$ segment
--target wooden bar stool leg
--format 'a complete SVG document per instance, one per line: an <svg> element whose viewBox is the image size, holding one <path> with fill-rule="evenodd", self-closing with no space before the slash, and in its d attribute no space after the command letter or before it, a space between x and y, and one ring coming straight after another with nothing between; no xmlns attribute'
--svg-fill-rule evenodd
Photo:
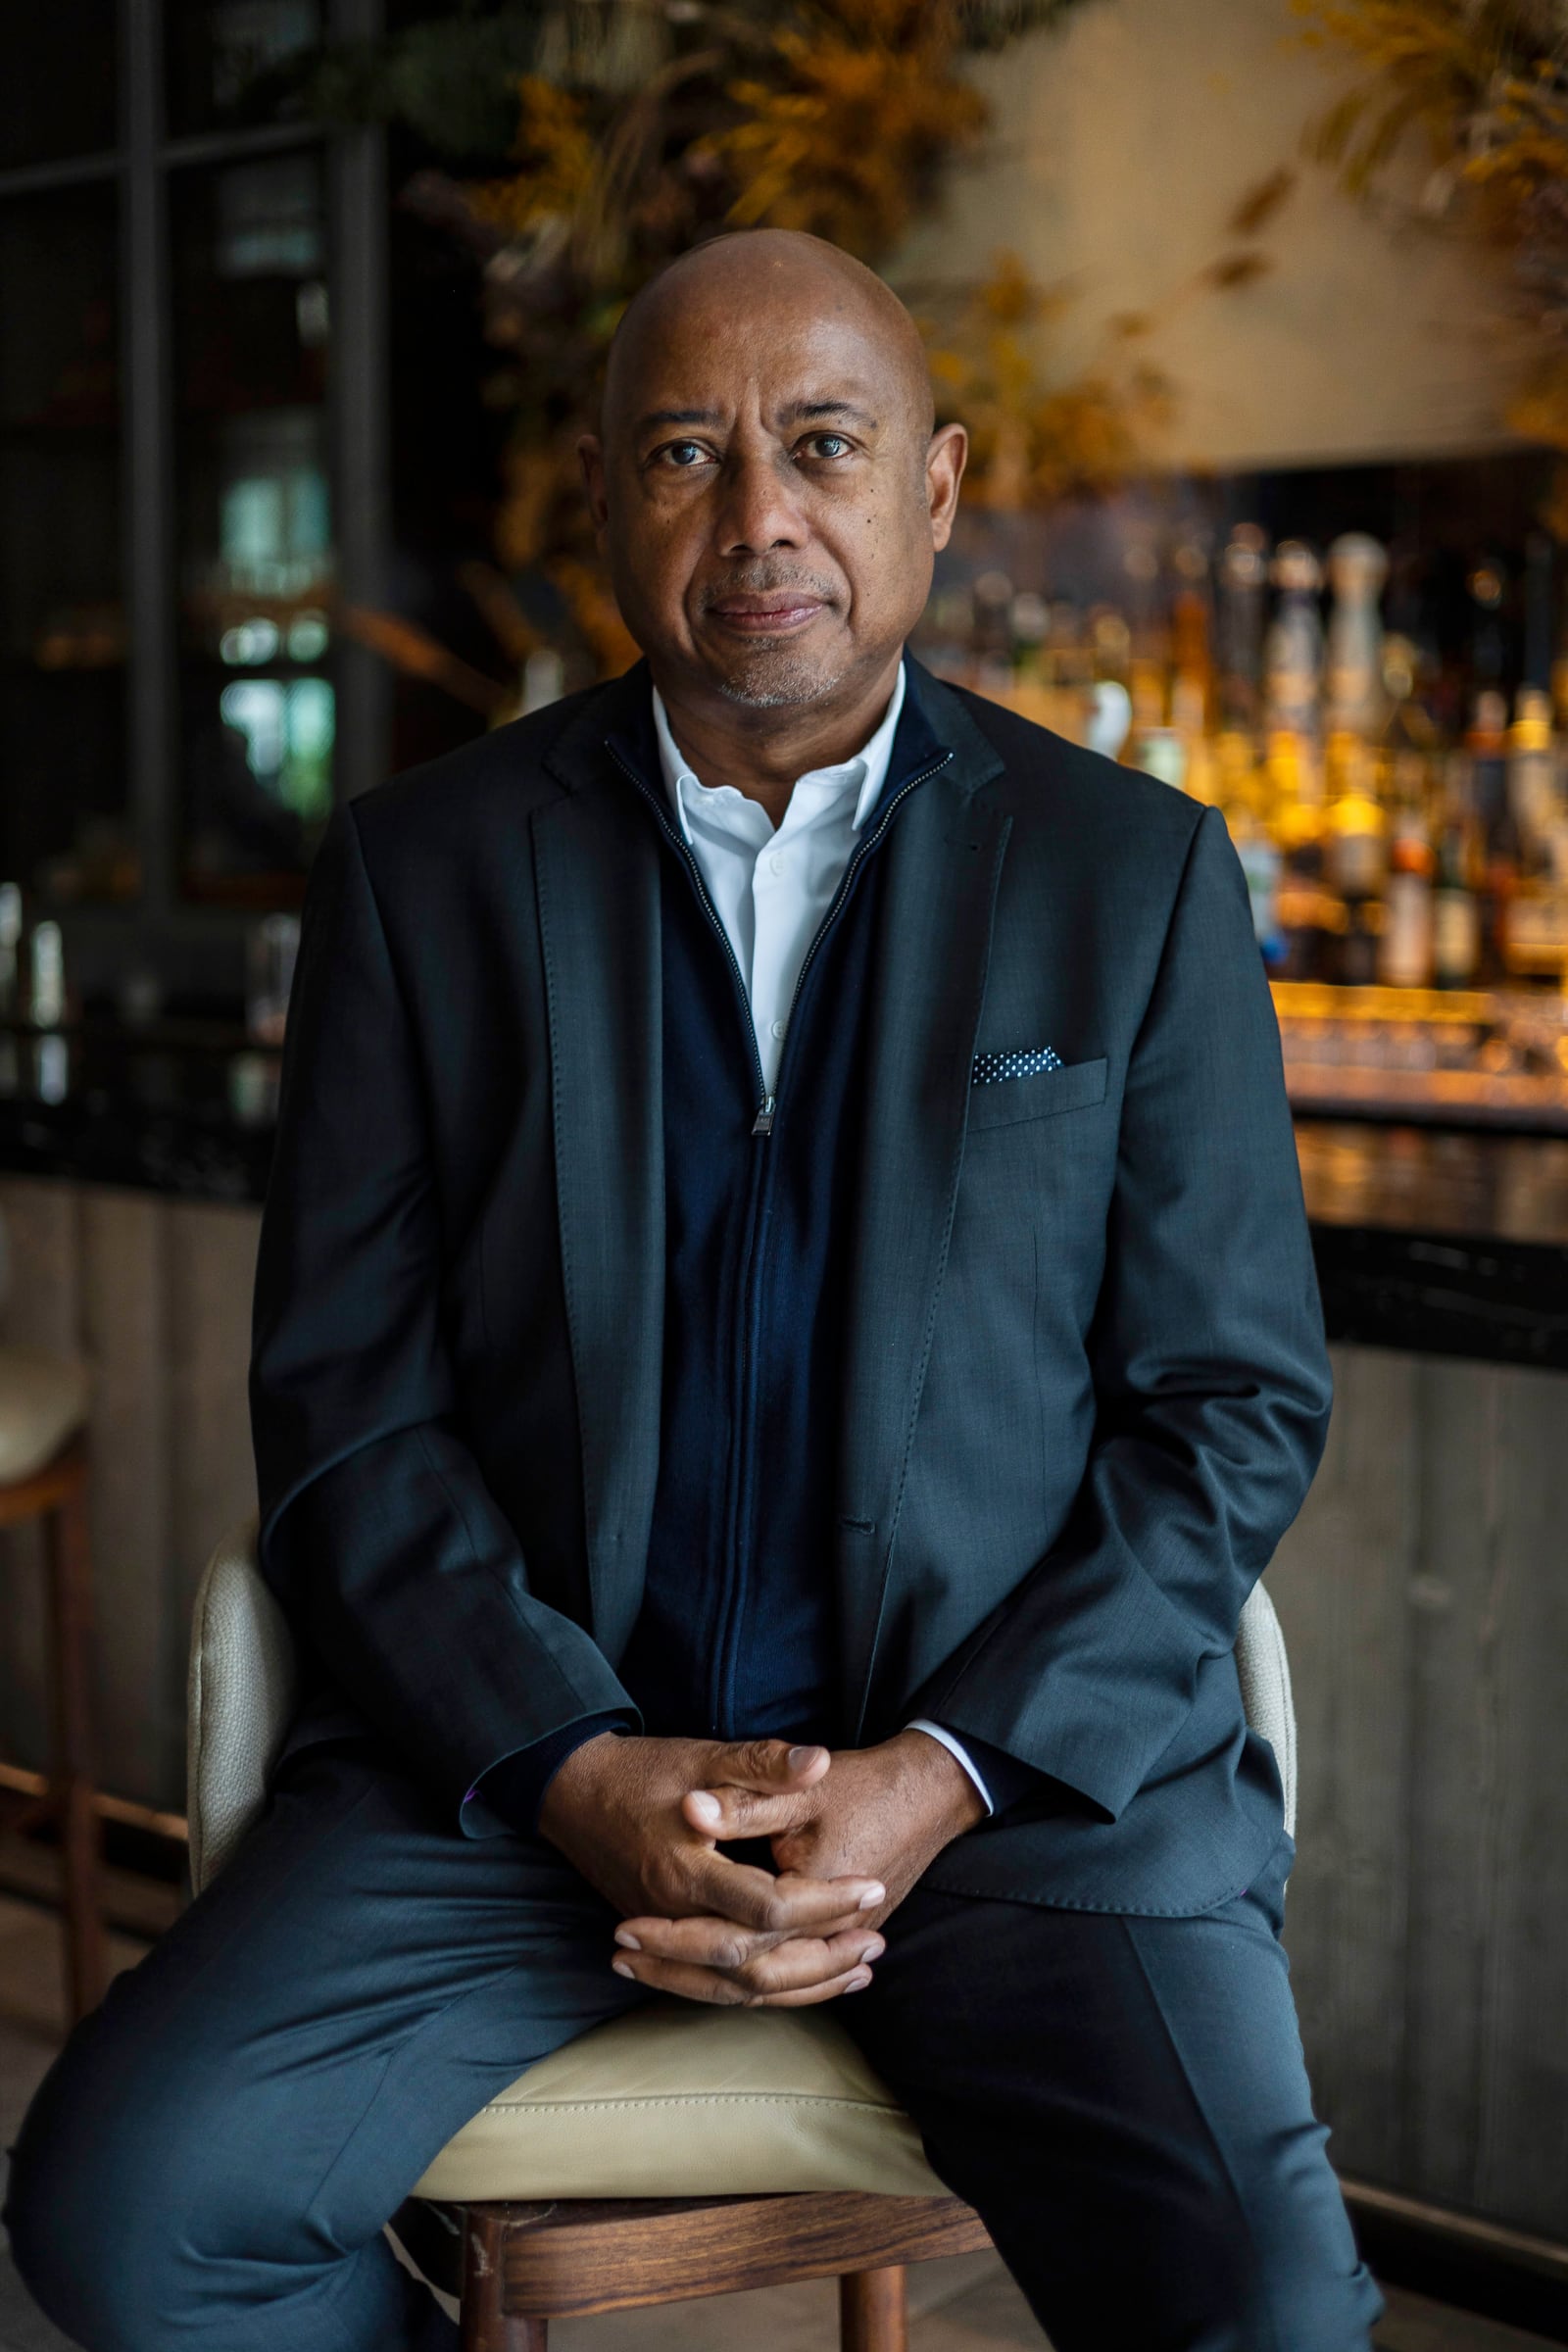
<svg viewBox="0 0 1568 2352"><path fill-rule="evenodd" d="M843 2275L839 2281L841 2352L907 2352L906 2272L903 2265Z"/></svg>
<svg viewBox="0 0 1568 2352"><path fill-rule="evenodd" d="M92 1607L85 1477L74 1482L44 1520L53 1660L55 1734L54 1781L62 1835L64 1910L69 1994L73 2019L81 2018L101 2000L107 1977L92 1740Z"/></svg>
<svg viewBox="0 0 1568 2352"><path fill-rule="evenodd" d="M505 2231L495 2216L469 2208L465 2211L462 2265L461 2332L462 2352L547 2352L548 2319L529 2315L507 2315L504 2308L503 2251Z"/></svg>

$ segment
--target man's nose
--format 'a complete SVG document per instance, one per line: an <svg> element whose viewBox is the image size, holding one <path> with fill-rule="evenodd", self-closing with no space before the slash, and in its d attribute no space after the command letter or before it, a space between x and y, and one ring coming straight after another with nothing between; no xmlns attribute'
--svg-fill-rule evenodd
<svg viewBox="0 0 1568 2352"><path fill-rule="evenodd" d="M800 546L806 537L799 498L799 485L787 464L760 452L732 456L722 478L719 523L719 549L726 556L763 553L773 548Z"/></svg>

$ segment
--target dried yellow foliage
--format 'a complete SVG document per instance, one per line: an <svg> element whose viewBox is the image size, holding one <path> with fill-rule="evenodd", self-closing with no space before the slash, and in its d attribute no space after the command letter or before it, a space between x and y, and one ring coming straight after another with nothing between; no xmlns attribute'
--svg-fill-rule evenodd
<svg viewBox="0 0 1568 2352"><path fill-rule="evenodd" d="M1435 212L1459 205L1511 262L1520 309L1542 337L1543 361L1508 408L1509 422L1528 437L1568 452L1568 11L1561 0L1292 0L1310 42L1346 46L1368 67L1368 77L1334 106L1315 128L1316 151L1339 168L1352 190L1367 187L1411 133L1424 139L1433 168L1426 207ZM1568 485L1559 479L1544 518L1558 537L1568 536Z"/></svg>
<svg viewBox="0 0 1568 2352"><path fill-rule="evenodd" d="M864 47L833 33L808 37L785 30L776 44L783 81L736 80L728 90L740 118L706 140L704 149L730 172L738 189L728 217L735 226L765 225L808 230L858 251L890 245L906 225L936 163L950 151L978 137L987 118L983 101L954 74L952 54L929 42L901 48L879 40Z"/></svg>
<svg viewBox="0 0 1568 2352"><path fill-rule="evenodd" d="M1070 382L1044 387L1036 343L1039 331L1064 308L1061 297L1032 281L1015 252L995 255L989 274L961 306L950 335L933 341L930 357L940 415L961 418L969 428L972 449L964 495L976 504L1007 512L1048 503L1071 491L1107 489L1150 461L1152 438L1169 421L1170 390L1164 377L1149 363L1119 361L1114 353ZM1125 344L1143 321L1112 330L1112 345Z"/></svg>
<svg viewBox="0 0 1568 2352"><path fill-rule="evenodd" d="M466 192L473 211L483 220L511 235L526 234L548 219L571 219L593 191L598 168L598 149L587 123L583 99L534 74L518 80L519 121L513 152L520 170L507 178L472 184Z"/></svg>

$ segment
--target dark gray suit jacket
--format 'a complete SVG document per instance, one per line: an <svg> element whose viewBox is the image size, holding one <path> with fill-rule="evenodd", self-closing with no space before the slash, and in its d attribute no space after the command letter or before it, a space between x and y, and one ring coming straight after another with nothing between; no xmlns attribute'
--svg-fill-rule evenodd
<svg viewBox="0 0 1568 2352"><path fill-rule="evenodd" d="M907 797L886 842L864 1146L841 1396L843 1463L834 1578L848 1738L871 1742L922 1712L1039 1770L1039 1792L947 1848L931 1874L945 1887L1097 1910L1195 1913L1249 1885L1283 1834L1272 1754L1245 1726L1231 1649L1241 1605L1302 1499L1324 1442L1331 1389L1274 1019L1238 864L1219 814L916 671L927 715L954 758ZM257 1283L252 1391L266 1569L324 1678L298 1737L368 1718L455 1807L490 1764L587 1713L628 1703L614 1671L637 1614L658 1462L663 1264L658 841L604 741L649 685L643 666L370 793L335 816L311 878ZM1043 1047L1065 1066L973 1087L974 1056Z"/></svg>

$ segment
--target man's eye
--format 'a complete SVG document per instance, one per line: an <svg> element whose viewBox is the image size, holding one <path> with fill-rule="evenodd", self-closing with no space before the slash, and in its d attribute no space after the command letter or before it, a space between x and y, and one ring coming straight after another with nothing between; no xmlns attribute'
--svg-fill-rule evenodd
<svg viewBox="0 0 1568 2352"><path fill-rule="evenodd" d="M831 460L848 454L851 446L847 437L832 433L820 433L810 437L809 446L815 455Z"/></svg>
<svg viewBox="0 0 1568 2352"><path fill-rule="evenodd" d="M663 454L670 464L681 469L688 469L694 465L701 462L705 453L702 445L692 441L681 441L667 446Z"/></svg>

